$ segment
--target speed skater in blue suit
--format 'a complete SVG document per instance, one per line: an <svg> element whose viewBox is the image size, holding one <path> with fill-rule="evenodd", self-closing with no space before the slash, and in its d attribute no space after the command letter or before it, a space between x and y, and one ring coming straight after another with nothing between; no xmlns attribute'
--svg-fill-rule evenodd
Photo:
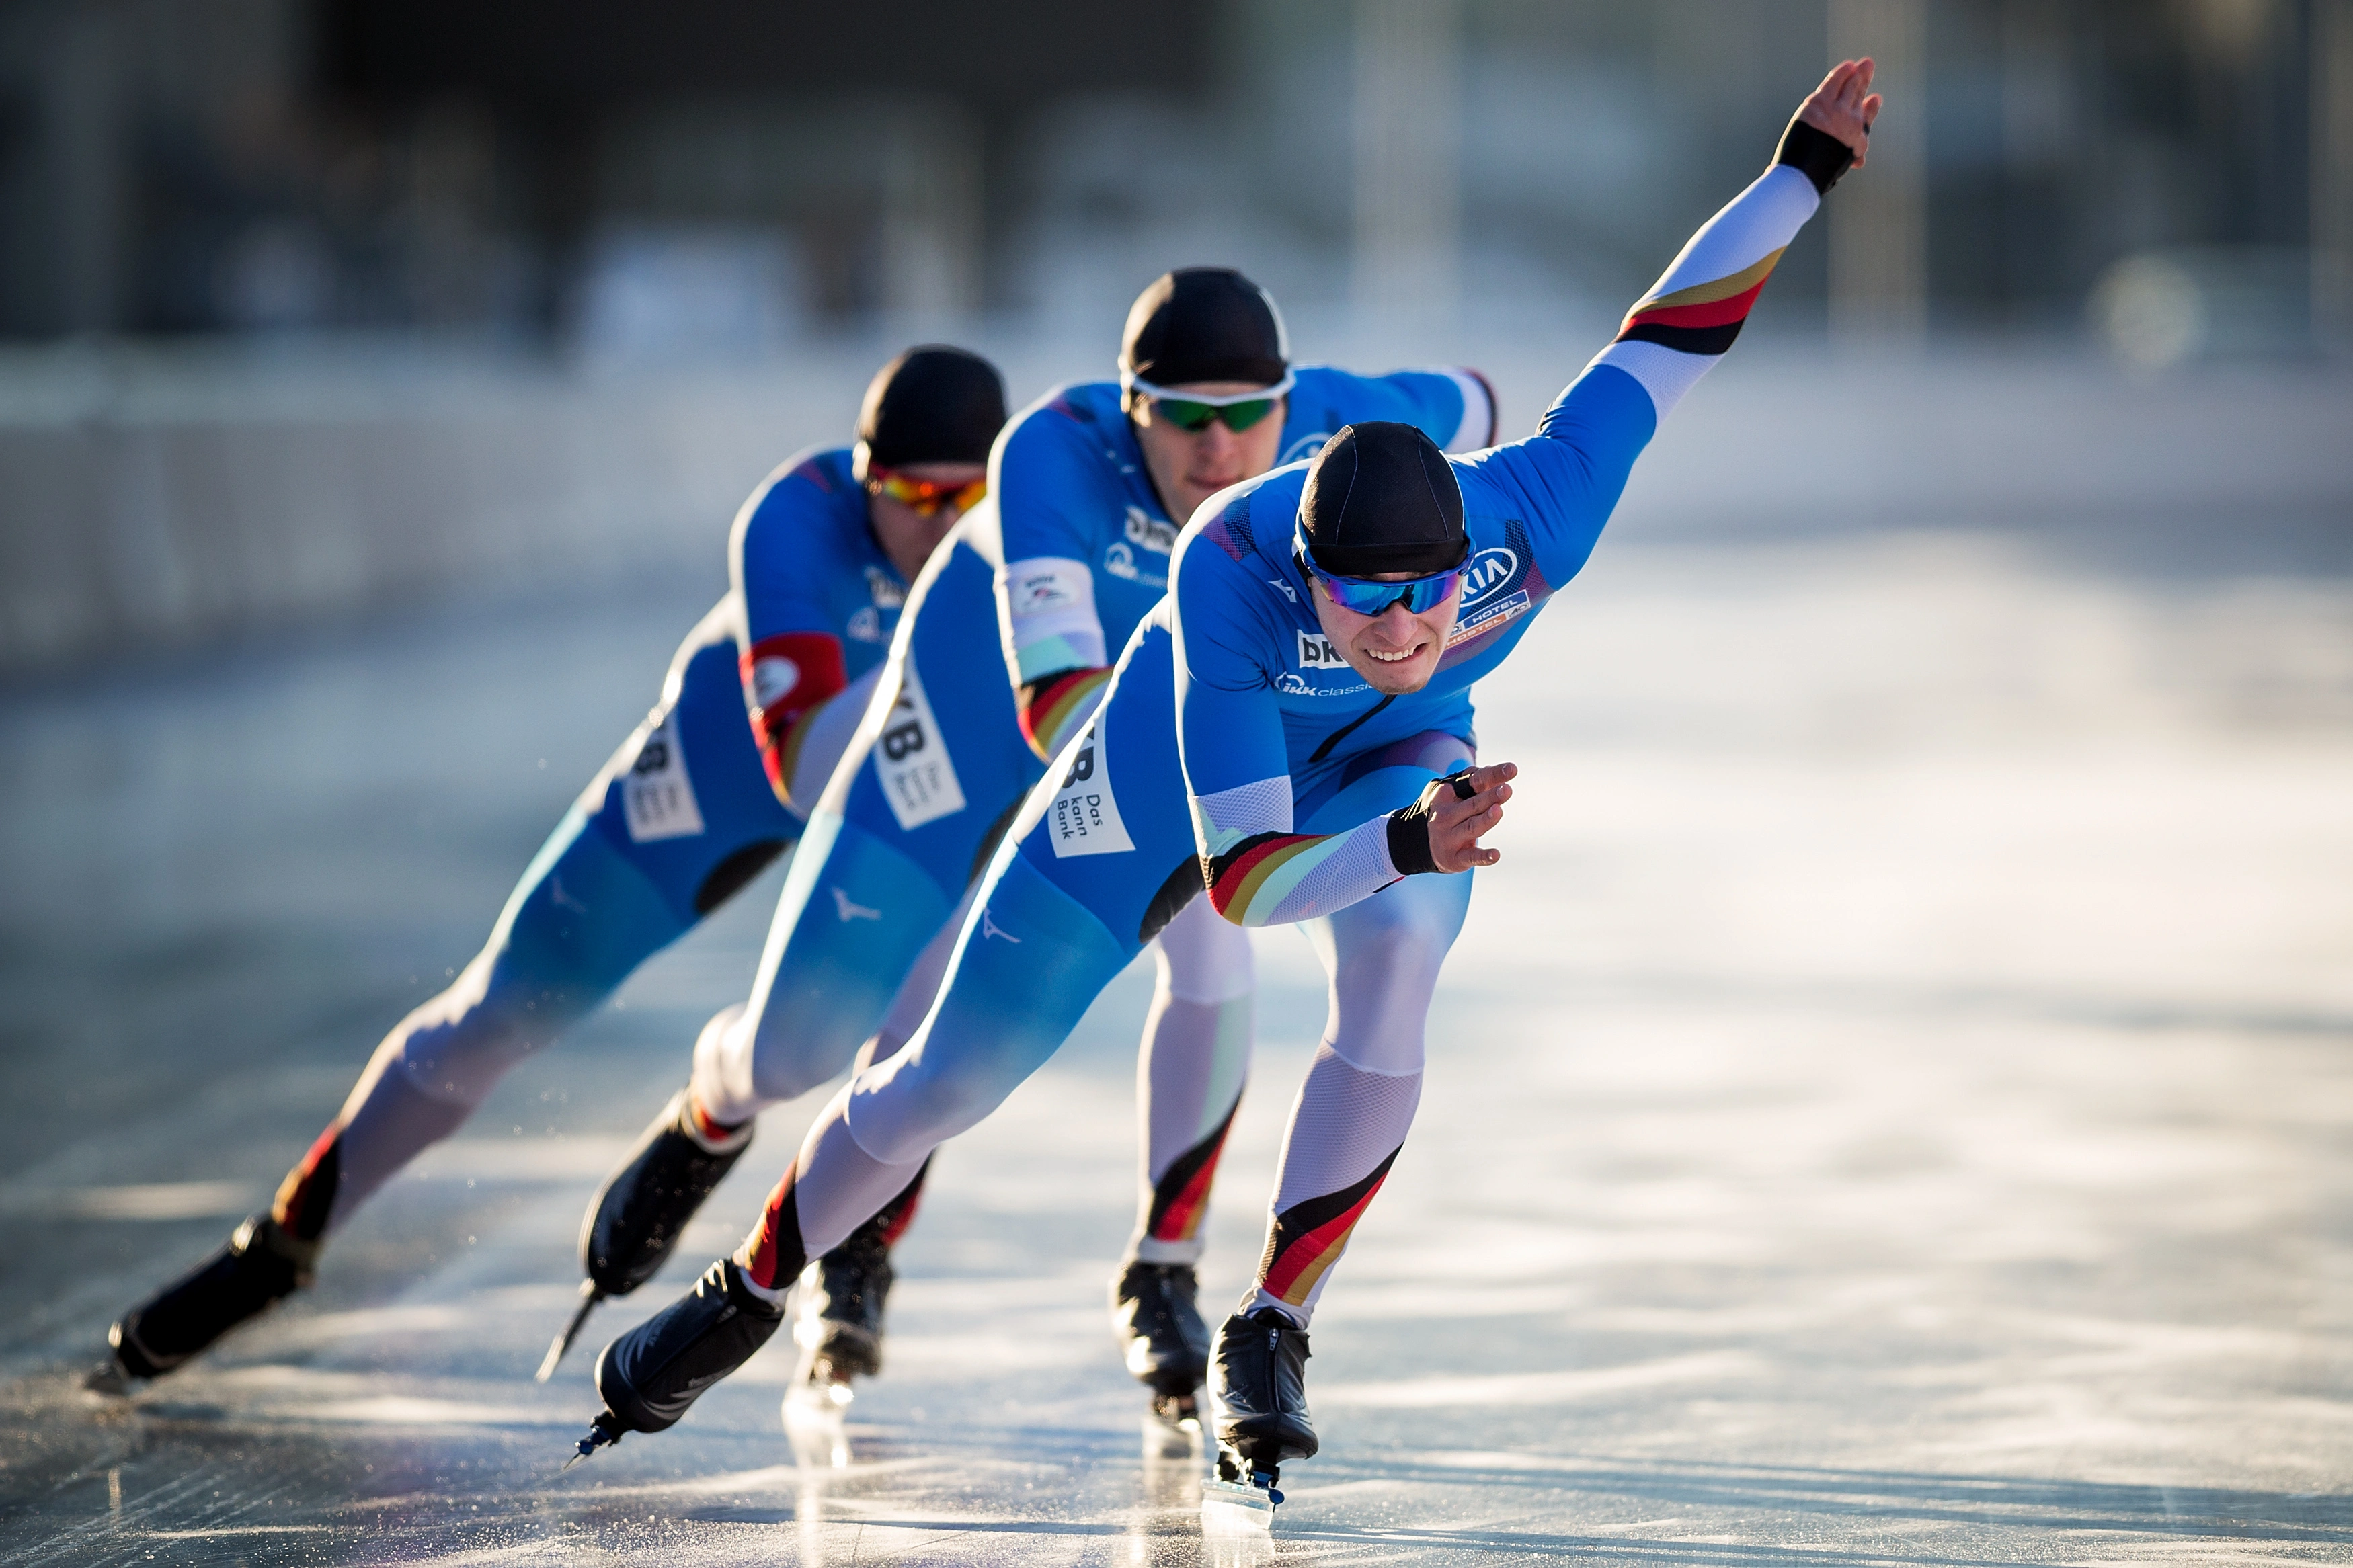
<svg viewBox="0 0 2353 1568"><path fill-rule="evenodd" d="M986 485L985 458L1006 414L1002 379L987 362L958 349L922 348L898 357L873 378L860 412L858 447L814 449L781 464L742 506L730 536L731 589L678 648L653 708L573 804L522 873L481 949L441 993L411 1012L380 1043L342 1109L286 1176L270 1208L242 1224L222 1249L119 1319L110 1331L109 1380L161 1376L309 1280L325 1242L385 1181L462 1123L508 1070L600 1005L637 967L717 909L801 837L807 808L850 737L881 670L913 577ZM628 1255L602 1260L610 1285L625 1290L650 1273L669 1244L640 1222ZM722 1170L731 1152L723 1142L704 1163Z"/></svg>
<svg viewBox="0 0 2353 1568"><path fill-rule="evenodd" d="M1105 700L1027 797L971 901L936 996L902 1050L863 1069L827 1104L745 1241L683 1298L607 1347L597 1370L604 1405L581 1451L632 1430L661 1430L755 1349L769 1326L744 1306L885 1205L941 1142L976 1124L1050 1056L1099 992L1157 931L1203 908L1233 927L1303 924L1330 973L1332 1014L1291 1115L1259 1267L1212 1352L1221 1481L1265 1507L1282 1462L1317 1452L1303 1388L1308 1325L1341 1256L1402 1147L1420 1097L1430 999L1472 894L1471 870L1501 858L1480 840L1501 823L1515 768L1477 761L1471 688L1513 652L1553 595L1583 567L1639 456L1684 395L1731 345L1782 253L1844 171L1860 163L1878 100L1868 60L1841 63L1798 109L1767 170L1702 227L1525 440L1453 458L1409 424L1369 420L1341 430L1310 461L1232 487L1197 511L1170 557L1168 595L1127 640Z"/></svg>
<svg viewBox="0 0 2353 1568"><path fill-rule="evenodd" d="M689 1112L716 1129L748 1129L757 1111L850 1065L892 1055L927 1011L973 884L1050 752L1086 718L1108 680L1108 658L1164 595L1177 523L1211 493L1318 446L1352 419L1407 420L1443 445L1470 450L1493 441L1493 401L1474 372L1409 371L1374 377L1293 363L1281 317L1261 289L1228 268L1190 268L1159 278L1138 297L1122 337L1119 380L1063 385L1015 416L991 454L989 499L963 522L915 584L881 684L792 865L751 997L713 1017L696 1042ZM1248 1071L1253 983L1247 933L1197 910L1158 933L1159 977L1139 1060L1144 1156L1136 1228L1113 1290L1125 1364L1166 1399L1187 1405L1205 1372L1208 1333L1193 1305L1193 1265L1217 1158ZM920 1192L920 1163L891 1203L801 1273L795 1334L804 1352L797 1386L839 1406L854 1378L879 1371L892 1249ZM656 1151L615 1178L587 1228L685 1184ZM788 1273L747 1287L768 1310L795 1281Z"/></svg>

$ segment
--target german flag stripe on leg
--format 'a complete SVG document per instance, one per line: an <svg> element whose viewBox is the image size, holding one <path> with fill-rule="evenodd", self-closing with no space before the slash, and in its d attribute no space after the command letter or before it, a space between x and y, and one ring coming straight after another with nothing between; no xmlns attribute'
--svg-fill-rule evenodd
<svg viewBox="0 0 2353 1568"><path fill-rule="evenodd" d="M1292 1306L1303 1305L1320 1279L1344 1250L1354 1227L1377 1192L1401 1148L1400 1144L1366 1178L1337 1193L1309 1199L1275 1215L1259 1272L1261 1289Z"/></svg>
<svg viewBox="0 0 2353 1568"><path fill-rule="evenodd" d="M769 1290L781 1289L797 1279L807 1263L797 1214L794 1167L788 1166L765 1205L757 1225L735 1255L736 1264L754 1283Z"/></svg>
<svg viewBox="0 0 2353 1568"><path fill-rule="evenodd" d="M1214 1131L1175 1160L1155 1185L1145 1234L1157 1241L1187 1241L1194 1238L1201 1223L1221 1152L1239 1107L1239 1098Z"/></svg>

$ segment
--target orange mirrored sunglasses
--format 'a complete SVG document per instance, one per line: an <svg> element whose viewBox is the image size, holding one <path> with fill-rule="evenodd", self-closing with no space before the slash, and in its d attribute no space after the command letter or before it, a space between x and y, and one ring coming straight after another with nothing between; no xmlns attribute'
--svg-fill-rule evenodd
<svg viewBox="0 0 2353 1568"><path fill-rule="evenodd" d="M984 499L988 489L985 476L959 485L913 478L892 470L871 468L865 481L870 492L886 496L927 518L934 515L944 507L953 505L959 512L967 511Z"/></svg>

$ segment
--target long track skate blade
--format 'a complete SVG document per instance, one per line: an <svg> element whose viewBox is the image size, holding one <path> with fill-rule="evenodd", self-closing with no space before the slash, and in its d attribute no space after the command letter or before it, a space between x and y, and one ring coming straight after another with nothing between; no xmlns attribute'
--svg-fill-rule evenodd
<svg viewBox="0 0 2353 1568"><path fill-rule="evenodd" d="M1201 1519L1205 1536L1262 1535L1271 1531L1274 1507L1279 1495L1269 1489L1210 1478L1201 1481Z"/></svg>
<svg viewBox="0 0 2353 1568"><path fill-rule="evenodd" d="M847 1415L855 1397L850 1385L824 1380L796 1382L782 1402L783 1425L797 1463L806 1469L847 1468L853 1458L847 1427Z"/></svg>
<svg viewBox="0 0 2353 1568"><path fill-rule="evenodd" d="M595 1453L599 1447L610 1446L618 1442L622 1434L617 1420L608 1411L604 1411L593 1421L588 1433L576 1442L575 1453L559 1468L559 1474L568 1470Z"/></svg>
<svg viewBox="0 0 2353 1568"><path fill-rule="evenodd" d="M1197 1416L1173 1420L1156 1412L1147 1412L1141 1419L1142 1453L1145 1463L1177 1462L1199 1458L1205 1451L1201 1426Z"/></svg>
<svg viewBox="0 0 2353 1568"><path fill-rule="evenodd" d="M594 1309L604 1298L604 1293L594 1282L583 1280L580 1304L565 1328L555 1336L535 1374L535 1381L543 1384L549 1381Z"/></svg>

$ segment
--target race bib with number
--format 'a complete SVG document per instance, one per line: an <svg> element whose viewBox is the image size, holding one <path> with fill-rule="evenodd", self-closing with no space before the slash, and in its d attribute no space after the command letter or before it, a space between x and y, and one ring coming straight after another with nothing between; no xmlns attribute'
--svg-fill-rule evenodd
<svg viewBox="0 0 2353 1568"><path fill-rule="evenodd" d="M678 734L674 714L667 714L645 740L630 770L621 783L628 831L633 842L645 843L702 834L704 827Z"/></svg>
<svg viewBox="0 0 2353 1568"><path fill-rule="evenodd" d="M1046 819L1055 856L1061 858L1132 851L1134 847L1122 820L1113 790L1098 728L1090 724Z"/></svg>
<svg viewBox="0 0 2353 1568"><path fill-rule="evenodd" d="M872 756L885 795L902 829L907 831L963 810L966 804L939 728L929 707L912 660L902 666L899 692L887 721L872 750Z"/></svg>

